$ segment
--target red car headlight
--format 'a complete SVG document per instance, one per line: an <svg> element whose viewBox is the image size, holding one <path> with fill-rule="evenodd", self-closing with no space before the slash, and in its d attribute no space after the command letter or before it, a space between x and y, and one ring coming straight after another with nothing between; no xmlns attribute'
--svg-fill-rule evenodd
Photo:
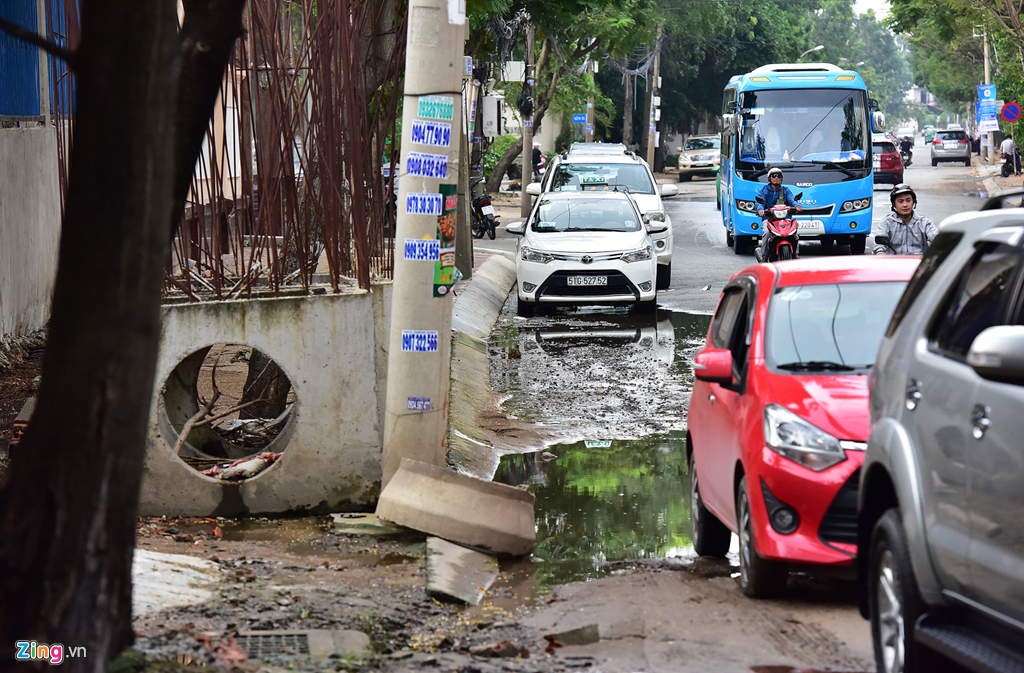
<svg viewBox="0 0 1024 673"><path fill-rule="evenodd" d="M766 446L782 456L817 472L825 470L847 459L838 439L779 405L773 404L764 407L764 434Z"/></svg>

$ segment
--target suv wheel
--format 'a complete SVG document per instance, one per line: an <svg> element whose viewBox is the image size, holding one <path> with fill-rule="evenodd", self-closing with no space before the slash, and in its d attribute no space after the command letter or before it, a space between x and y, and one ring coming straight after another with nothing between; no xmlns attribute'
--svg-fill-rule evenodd
<svg viewBox="0 0 1024 673"><path fill-rule="evenodd" d="M695 460L692 450L692 443L688 434L687 440L690 445L691 451L688 464L688 471L690 486L691 538L696 553L700 556L725 557L728 551L731 539L731 532L720 520L704 507L700 494L695 465Z"/></svg>
<svg viewBox="0 0 1024 673"><path fill-rule="evenodd" d="M783 564L767 560L759 556L756 550L749 495L746 479L744 476L740 482L737 497L737 509L740 567L740 583L743 593L750 598L769 598L777 595L785 589L788 572Z"/></svg>
<svg viewBox="0 0 1024 673"><path fill-rule="evenodd" d="M911 565L905 532L897 509L889 509L877 522L872 533L869 562L868 593L870 620L877 670L883 673L914 673L923 670L922 653L913 636L914 626L923 609Z"/></svg>

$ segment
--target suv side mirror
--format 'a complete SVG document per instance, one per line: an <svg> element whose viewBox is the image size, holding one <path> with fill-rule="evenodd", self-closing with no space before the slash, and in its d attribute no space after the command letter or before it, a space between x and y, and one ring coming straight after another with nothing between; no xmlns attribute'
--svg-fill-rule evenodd
<svg viewBox="0 0 1024 673"><path fill-rule="evenodd" d="M526 190L527 194L537 196L541 194L541 184L538 182L532 182L527 185Z"/></svg>
<svg viewBox="0 0 1024 673"><path fill-rule="evenodd" d="M524 235L525 231L526 222L523 221L506 224L504 228L507 233L517 235Z"/></svg>
<svg viewBox="0 0 1024 673"><path fill-rule="evenodd" d="M652 234L657 233L661 233L667 230L669 228L663 220L651 220L648 215L643 215L643 221L648 233Z"/></svg>
<svg viewBox="0 0 1024 673"><path fill-rule="evenodd" d="M1012 325L1003 325L986 328L973 341L967 355L967 362L979 376L986 379L1011 384L1024 385L1024 326Z"/></svg>
<svg viewBox="0 0 1024 673"><path fill-rule="evenodd" d="M660 187L661 197L667 197L676 196L679 192L678 187L674 184L668 183L670 184L661 184Z"/></svg>
<svg viewBox="0 0 1024 673"><path fill-rule="evenodd" d="M732 361L732 352L726 349L706 349L697 354L693 367L695 376L698 380L725 385L733 384Z"/></svg>
<svg viewBox="0 0 1024 673"><path fill-rule="evenodd" d="M885 235L875 235L874 240L876 245L887 246L890 244L890 238Z"/></svg>

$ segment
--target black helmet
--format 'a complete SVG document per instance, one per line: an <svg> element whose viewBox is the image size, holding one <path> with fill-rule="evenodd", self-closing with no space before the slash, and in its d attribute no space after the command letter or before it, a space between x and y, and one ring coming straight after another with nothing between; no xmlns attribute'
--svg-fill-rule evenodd
<svg viewBox="0 0 1024 673"><path fill-rule="evenodd" d="M895 213L895 208L894 206L896 197L903 194L910 194L913 198L913 202L915 209L917 204L917 199L915 191L906 183L895 184L890 193L890 201L892 209Z"/></svg>
<svg viewBox="0 0 1024 673"><path fill-rule="evenodd" d="M780 176L780 179L783 175L783 171L778 167L774 167L769 170L767 175L769 179L776 174Z"/></svg>

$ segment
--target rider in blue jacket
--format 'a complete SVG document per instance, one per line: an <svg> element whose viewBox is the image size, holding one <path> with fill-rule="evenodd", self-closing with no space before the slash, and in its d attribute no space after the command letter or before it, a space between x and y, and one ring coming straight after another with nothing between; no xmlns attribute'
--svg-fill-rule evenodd
<svg viewBox="0 0 1024 673"><path fill-rule="evenodd" d="M781 202L793 208L797 213L802 212L803 208L798 206L790 189L782 185L783 171L777 167L772 167L768 173L768 183L757 194L763 201L757 212L759 217L764 218L766 210ZM767 258L767 250L768 232L765 228L760 248L762 258Z"/></svg>

